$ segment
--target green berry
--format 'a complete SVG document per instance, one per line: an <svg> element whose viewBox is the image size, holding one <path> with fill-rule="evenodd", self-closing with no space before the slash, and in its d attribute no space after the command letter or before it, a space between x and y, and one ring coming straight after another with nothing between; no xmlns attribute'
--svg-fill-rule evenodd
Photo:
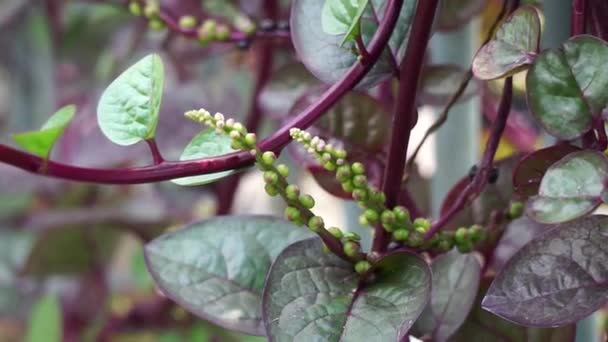
<svg viewBox="0 0 608 342"><path fill-rule="evenodd" d="M268 167L272 166L276 161L277 158L274 152L271 151L267 151L262 154L262 158L261 158L264 165Z"/></svg>
<svg viewBox="0 0 608 342"><path fill-rule="evenodd" d="M473 244L469 241L467 241L467 242L459 244L457 244L457 249L458 247L459 252L464 253L470 253L473 249Z"/></svg>
<svg viewBox="0 0 608 342"><path fill-rule="evenodd" d="M333 152L333 156L337 159L345 159L347 156L347 152L344 150L341 149L332 151Z"/></svg>
<svg viewBox="0 0 608 342"><path fill-rule="evenodd" d="M365 189L361 189L357 188L359 189L354 189L352 193L352 198L357 201L360 202L365 202L368 197L367 191Z"/></svg>
<svg viewBox="0 0 608 342"><path fill-rule="evenodd" d="M468 242L468 238L469 238L467 229L463 227L456 229L456 231L454 237L455 242L459 245Z"/></svg>
<svg viewBox="0 0 608 342"><path fill-rule="evenodd" d="M350 180L352 176L352 174L351 170L349 166L344 165L337 168L336 175L336 179L341 182L345 182Z"/></svg>
<svg viewBox="0 0 608 342"><path fill-rule="evenodd" d="M295 222L301 219L301 215L300 211L296 208L291 206L289 206L284 210L285 218L288 219L290 221Z"/></svg>
<svg viewBox="0 0 608 342"><path fill-rule="evenodd" d="M419 227L414 227L414 230L419 233L424 235L424 234L429 230L424 227L423 227L417 226Z"/></svg>
<svg viewBox="0 0 608 342"><path fill-rule="evenodd" d="M342 187L343 191L347 192L348 193L352 193L354 190L355 189L353 184L352 181L350 181L342 183Z"/></svg>
<svg viewBox="0 0 608 342"><path fill-rule="evenodd" d="M327 229L329 233L333 236L338 239L341 239L343 236L343 234L341 230L337 227L331 227Z"/></svg>
<svg viewBox="0 0 608 342"><path fill-rule="evenodd" d="M428 231L431 225L429 220L425 218L416 218L413 223L414 227L418 228L422 228L424 231Z"/></svg>
<svg viewBox="0 0 608 342"><path fill-rule="evenodd" d="M409 221L410 217L409 211L404 207L402 206L398 206L393 209L393 212L397 221L401 223L405 223L405 222Z"/></svg>
<svg viewBox="0 0 608 342"><path fill-rule="evenodd" d="M363 175L365 172L365 168L363 164L359 162L356 162L352 164L351 168L352 172L356 175Z"/></svg>
<svg viewBox="0 0 608 342"><path fill-rule="evenodd" d="M367 261L363 260L364 261L360 261L355 264L355 271L360 274L364 274L368 272L371 268L371 264Z"/></svg>
<svg viewBox="0 0 608 342"><path fill-rule="evenodd" d="M296 185L291 184L287 186L285 190L287 199L293 201L297 200L299 196L300 192L299 187Z"/></svg>
<svg viewBox="0 0 608 342"><path fill-rule="evenodd" d="M314 207L315 203L315 202L312 196L308 195L300 195L299 197L299 201L305 208L310 209Z"/></svg>
<svg viewBox="0 0 608 342"><path fill-rule="evenodd" d="M201 30L207 33L211 38L215 38L217 26L217 22L215 20L211 19L206 19L202 24L200 28L200 30Z"/></svg>
<svg viewBox="0 0 608 342"><path fill-rule="evenodd" d="M366 226L370 224L366 217L364 216L366 215L360 215L359 218L359 224L362 226Z"/></svg>
<svg viewBox="0 0 608 342"><path fill-rule="evenodd" d="M524 209L524 205L523 203L518 201L510 202L510 206L507 214L509 219L513 220L522 216L523 214Z"/></svg>
<svg viewBox="0 0 608 342"><path fill-rule="evenodd" d="M216 29L215 39L219 41L224 41L230 38L230 30L227 25L219 24Z"/></svg>
<svg viewBox="0 0 608 342"><path fill-rule="evenodd" d="M178 25L182 29L191 29L195 27L197 25L196 18L192 16L188 15L180 17Z"/></svg>
<svg viewBox="0 0 608 342"><path fill-rule="evenodd" d="M393 235L394 239L398 241L404 241L408 240L410 233L408 230L404 229L399 229L395 231L394 230Z"/></svg>
<svg viewBox="0 0 608 342"><path fill-rule="evenodd" d="M439 239L436 243L435 245L437 250L440 252L448 252L452 247L451 241L443 239Z"/></svg>
<svg viewBox="0 0 608 342"><path fill-rule="evenodd" d="M289 169L287 165L283 164L280 164L276 166L278 173L283 177L285 178L289 176Z"/></svg>
<svg viewBox="0 0 608 342"><path fill-rule="evenodd" d="M160 9L160 7L157 1L147 1L146 5L145 5L143 13L148 18L152 18L156 17L159 13Z"/></svg>
<svg viewBox="0 0 608 342"><path fill-rule="evenodd" d="M241 150L245 148L245 147L240 140L241 139L232 139L231 142L231 148L237 150Z"/></svg>
<svg viewBox="0 0 608 342"><path fill-rule="evenodd" d="M343 249L344 253L349 257L353 258L357 256L359 256L358 255L360 251L360 245L356 242L349 241L345 243L344 242Z"/></svg>
<svg viewBox="0 0 608 342"><path fill-rule="evenodd" d="M326 161L323 165L324 168L329 171L335 171L337 167L337 165L332 161Z"/></svg>
<svg viewBox="0 0 608 342"><path fill-rule="evenodd" d="M395 215L392 211L388 210L384 210L381 215L381 222L384 224L393 225L395 222Z"/></svg>
<svg viewBox="0 0 608 342"><path fill-rule="evenodd" d="M276 185L278 182L279 177L277 173L273 171L265 171L263 177L264 177L264 181L268 184L271 184Z"/></svg>
<svg viewBox="0 0 608 342"><path fill-rule="evenodd" d="M151 19L149 22L149 28L155 31L162 31L164 28L165 30L165 25L161 20L155 19Z"/></svg>
<svg viewBox="0 0 608 342"><path fill-rule="evenodd" d="M353 183L355 186L356 187L361 188L366 187L367 183L367 177L363 175L358 175L353 178Z"/></svg>
<svg viewBox="0 0 608 342"><path fill-rule="evenodd" d="M129 11L135 16L141 16L142 14L142 9L140 4L136 1L132 1L129 5Z"/></svg>
<svg viewBox="0 0 608 342"><path fill-rule="evenodd" d="M412 247L418 247L422 245L424 241L424 235L418 232L414 231L410 233L410 234L407 241L407 244Z"/></svg>
<svg viewBox="0 0 608 342"><path fill-rule="evenodd" d="M278 195L279 191L277 187L274 185L270 184L266 184L265 186L265 190L267 194L274 197L274 196Z"/></svg>
<svg viewBox="0 0 608 342"><path fill-rule="evenodd" d="M314 232L318 232L322 230L324 227L324 222L322 218L318 216L314 216L308 220L308 227Z"/></svg>
<svg viewBox="0 0 608 342"><path fill-rule="evenodd" d="M377 211L372 209L366 209L364 213L365 218L366 218L369 223L373 224L377 222L379 218L379 215Z"/></svg>
<svg viewBox="0 0 608 342"><path fill-rule="evenodd" d="M245 136L244 140L245 142L250 148L255 147L255 145L257 141L256 135L253 133L247 133Z"/></svg>
<svg viewBox="0 0 608 342"><path fill-rule="evenodd" d="M344 235L344 239L350 241L360 241L361 239L361 237L357 234L353 232L346 232Z"/></svg>
<svg viewBox="0 0 608 342"><path fill-rule="evenodd" d="M471 243L475 244L485 239L485 233L482 226L478 225L474 225L469 228L469 232Z"/></svg>

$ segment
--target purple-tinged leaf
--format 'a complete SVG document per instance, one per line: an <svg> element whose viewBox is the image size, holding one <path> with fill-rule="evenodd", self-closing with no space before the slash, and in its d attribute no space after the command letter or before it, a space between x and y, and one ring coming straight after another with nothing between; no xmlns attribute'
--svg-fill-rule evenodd
<svg viewBox="0 0 608 342"><path fill-rule="evenodd" d="M602 202L602 195L605 191L608 183L608 159L602 153L593 151L581 151L569 154L553 165L548 169L542 179L539 190L538 195L530 198L526 206L526 214L534 220L541 223L559 223L575 219L591 212Z"/></svg>
<svg viewBox="0 0 608 342"><path fill-rule="evenodd" d="M440 10L439 8L438 26L438 30L443 31L449 31L454 30L468 23L483 10L487 3L486 0L442 0Z"/></svg>
<svg viewBox="0 0 608 342"><path fill-rule="evenodd" d="M436 106L445 106L453 95L458 89L466 73L461 67L454 65L432 65L424 68L420 83L419 100L421 103ZM478 90L477 83L472 80L469 84L458 101L465 101L474 95Z"/></svg>
<svg viewBox="0 0 608 342"><path fill-rule="evenodd" d="M292 2L291 13L291 35L293 43L298 55L308 70L324 83L332 84L339 80L350 67L358 62L357 55L352 52L351 48L356 47L352 41L341 46L345 35L331 35L324 32L322 22L322 13L325 0L296 0ZM362 88L368 88L391 76L403 58L416 5L416 0L405 0L395 29L389 41L389 47L365 78L357 85ZM384 15L387 2L383 0L370 0L366 10L361 18L361 35L365 44L369 44Z"/></svg>
<svg viewBox="0 0 608 342"><path fill-rule="evenodd" d="M522 326L512 323L484 310L481 306L482 299L485 294L491 280L486 278L482 281L482 285L473 309L466 319L464 325L448 340L451 342L485 342L489 341L506 342L574 342L576 333L576 326L573 324L557 328L535 328Z"/></svg>
<svg viewBox="0 0 608 342"><path fill-rule="evenodd" d="M541 25L539 12L535 7L529 6L523 6L518 9L500 25L494 37L478 51L473 61L473 71L476 77L483 80L491 80L511 75L522 70L534 62L539 46L541 31Z"/></svg>
<svg viewBox="0 0 608 342"><path fill-rule="evenodd" d="M549 133L563 140L569 140L579 137L591 128L593 118L599 116L608 103L608 70L605 66L605 62L608 58L608 44L600 39L590 36L576 36L565 42L561 49L555 49L547 50L540 54L527 75L527 98L531 112Z"/></svg>
<svg viewBox="0 0 608 342"><path fill-rule="evenodd" d="M148 269L156 283L167 296L197 316L226 328L250 334L264 335L261 313L262 292L265 277L272 263L280 252L291 243L312 236L309 232L282 220L263 216L227 216L212 218L164 235L147 244L144 251Z"/></svg>
<svg viewBox="0 0 608 342"><path fill-rule="evenodd" d="M552 146L530 153L520 160L513 173L513 183L516 193L525 199L531 196L538 194L539 187L543 176L549 168L552 165L567 155L573 152L580 151L578 147L565 143Z"/></svg>
<svg viewBox="0 0 608 342"><path fill-rule="evenodd" d="M375 275L365 283L353 269L353 265L331 254L324 252L321 243L317 238L295 243L284 250L272 266L266 282L263 299L263 309L264 323L270 341L363 341L376 342L395 341L405 336L424 308L428 301L431 288L431 273L425 261L418 256L403 252L396 252L387 255L375 265Z"/></svg>
<svg viewBox="0 0 608 342"><path fill-rule="evenodd" d="M551 226L544 225L536 222L526 217L522 217L509 223L497 245L490 260L490 268L496 271L502 269L509 259L520 249L538 235L548 230Z"/></svg>
<svg viewBox="0 0 608 342"><path fill-rule="evenodd" d="M565 224L556 225L553 229L540 236L522 248L507 264L496 277L482 302L483 308L503 318L525 326L550 327L560 326L573 323L587 316L605 304L608 299L608 251L605 247L608 243L608 216L594 216L584 218Z"/></svg>
<svg viewBox="0 0 608 342"><path fill-rule="evenodd" d="M439 256L430 264L433 276L431 298L429 302L414 327L415 331L430 338L434 341L445 341L463 324L475 301L481 277L481 265L473 254L462 254L455 250Z"/></svg>

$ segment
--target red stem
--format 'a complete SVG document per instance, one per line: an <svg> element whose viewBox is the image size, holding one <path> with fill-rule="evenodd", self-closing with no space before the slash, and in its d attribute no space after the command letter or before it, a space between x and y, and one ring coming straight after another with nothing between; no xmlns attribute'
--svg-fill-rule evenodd
<svg viewBox="0 0 608 342"><path fill-rule="evenodd" d="M127 168L103 169L79 167L51 161L46 162L47 168L42 168L45 164L43 159L34 155L0 144L0 161L33 173L75 181L89 182L103 184L137 184L155 182L228 170L244 167L253 164L254 158L247 152L234 153L216 157L187 161L166 161L160 164L141 167ZM341 97L357 85L369 71L378 59L387 44L399 16L400 10L403 4L403 0L389 0L384 17L370 45L370 63L366 64L356 63L348 70L341 80L328 89L320 98L283 126L271 136L261 141L259 145L260 149L278 152L291 141L289 130L293 127L304 129L308 127L313 123L326 111L339 101Z"/></svg>
<svg viewBox="0 0 608 342"><path fill-rule="evenodd" d="M153 157L154 166L155 165L159 165L163 163L164 162L164 158L163 158L161 153L154 138L150 139L147 139L146 142L149 147L151 153Z"/></svg>
<svg viewBox="0 0 608 342"><path fill-rule="evenodd" d="M571 36L580 35L585 33L586 25L587 4L587 0L573 0L572 3L571 26Z"/></svg>
<svg viewBox="0 0 608 342"><path fill-rule="evenodd" d="M425 0L418 3L405 56L400 69L400 85L393 117L391 139L387 163L381 189L386 196L386 207L393 208L397 203L404 171L406 155L410 137L411 130L417 119L416 102L416 96L419 78L424 60L427 45L430 37L438 0ZM382 253L387 249L389 241L389 234L380 226L376 226L372 250Z"/></svg>

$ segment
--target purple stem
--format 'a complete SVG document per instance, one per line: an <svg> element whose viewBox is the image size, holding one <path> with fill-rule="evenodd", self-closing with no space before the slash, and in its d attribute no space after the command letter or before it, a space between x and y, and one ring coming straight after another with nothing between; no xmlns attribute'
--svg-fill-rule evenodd
<svg viewBox="0 0 608 342"><path fill-rule="evenodd" d="M154 166L155 165L159 165L163 163L164 159L159 149L155 139L153 138L145 140L148 146L153 157Z"/></svg>
<svg viewBox="0 0 608 342"><path fill-rule="evenodd" d="M417 119L416 98L419 77L421 72L427 45L430 37L438 0L425 0L418 3L405 56L400 69L400 85L393 117L391 139L388 156L388 161L386 166L381 189L386 196L386 207L391 208L395 206L398 200L405 166L405 161L411 130ZM380 253L385 252L390 241L388 233L379 224L375 229L374 240L372 244L372 250Z"/></svg>
<svg viewBox="0 0 608 342"><path fill-rule="evenodd" d="M51 161L47 162L44 169L45 162L42 158L5 145L0 145L0 162L12 165L32 173L76 181L89 182L101 184L137 184L155 182L228 170L244 167L253 164L254 158L247 152L240 152L216 157L187 161L166 161L158 165L151 165L142 167L126 168L103 169L79 167ZM366 64L356 63L348 70L341 80L328 89L319 99L269 137L261 141L259 145L260 149L278 152L291 141L289 130L293 127L304 129L308 127L313 123L326 111L339 101L341 97L357 85L370 70L379 58L387 43L398 19L403 0L389 0L386 9L386 13L369 47L370 63Z"/></svg>
<svg viewBox="0 0 608 342"><path fill-rule="evenodd" d="M571 26L571 36L581 35L585 33L586 24L587 4L587 0L573 0L572 3Z"/></svg>

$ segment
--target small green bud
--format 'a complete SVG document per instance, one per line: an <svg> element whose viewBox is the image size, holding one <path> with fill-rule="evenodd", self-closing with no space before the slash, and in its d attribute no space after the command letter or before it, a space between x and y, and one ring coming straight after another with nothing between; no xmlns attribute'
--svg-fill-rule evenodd
<svg viewBox="0 0 608 342"><path fill-rule="evenodd" d="M284 212L285 218L289 220L290 221L295 222L301 219L301 215L300 211L296 208L291 206L288 206L285 210Z"/></svg>
<svg viewBox="0 0 608 342"><path fill-rule="evenodd" d="M510 206L507 214L509 219L513 220L522 216L523 214L524 209L524 205L523 203L518 201L510 202Z"/></svg>
<svg viewBox="0 0 608 342"><path fill-rule="evenodd" d="M246 134L247 132L244 126L239 122L235 122L233 126L233 130L241 134Z"/></svg>
<svg viewBox="0 0 608 342"><path fill-rule="evenodd" d="M412 247L417 247L421 246L424 241L424 235L418 232L414 231L412 232L411 232L408 239L407 244Z"/></svg>
<svg viewBox="0 0 608 342"><path fill-rule="evenodd" d="M485 231L484 231L482 226L478 225L474 225L469 228L469 232L471 243L475 244L485 239Z"/></svg>
<svg viewBox="0 0 608 342"><path fill-rule="evenodd" d="M265 190L267 194L273 197L277 195L278 195L279 192L277 187L274 185L270 184L266 184L265 186Z"/></svg>
<svg viewBox="0 0 608 342"><path fill-rule="evenodd" d="M359 223L361 226L365 226L369 225L369 221L367 219L364 214L363 214L359 216Z"/></svg>
<svg viewBox="0 0 608 342"><path fill-rule="evenodd" d="M248 143L248 147L253 147L255 146L257 141L256 136L254 133L247 133L245 136L244 140L247 145Z"/></svg>
<svg viewBox="0 0 608 342"><path fill-rule="evenodd" d="M297 200L300 194L299 186L291 184L287 186L285 190L287 199L294 201Z"/></svg>
<svg viewBox="0 0 608 342"><path fill-rule="evenodd" d="M273 171L266 171L263 176L264 180L267 184L271 184L275 185L279 182L278 181L279 178L277 173Z"/></svg>
<svg viewBox="0 0 608 342"><path fill-rule="evenodd" d="M361 239L361 237L357 234L353 232L346 232L344 235L344 239L348 240L349 241L360 241Z"/></svg>
<svg viewBox="0 0 608 342"><path fill-rule="evenodd" d="M310 218L308 222L308 226L313 232L317 232L321 231L324 227L324 223L323 219L319 216L314 216Z"/></svg>
<svg viewBox="0 0 608 342"><path fill-rule="evenodd" d="M194 16L186 15L181 17L180 16L179 22L178 24L181 29L190 29L194 28L197 24L196 18Z"/></svg>
<svg viewBox="0 0 608 342"><path fill-rule="evenodd" d="M240 31L246 34L247 35L251 35L255 33L256 29L257 29L255 24L248 18L240 15L235 18L234 23L235 27Z"/></svg>
<svg viewBox="0 0 608 342"><path fill-rule="evenodd" d="M230 30L227 25L222 24L218 24L216 30L215 39L219 41L224 41L230 38Z"/></svg>
<svg viewBox="0 0 608 342"><path fill-rule="evenodd" d="M364 213L365 218L366 218L369 223L373 224L377 222L379 218L379 215L377 211L372 209L366 209Z"/></svg>
<svg viewBox="0 0 608 342"><path fill-rule="evenodd" d="M132 15L137 16L141 16L142 14L142 9L140 4L136 1L131 1L129 5L129 10Z"/></svg>
<svg viewBox="0 0 608 342"><path fill-rule="evenodd" d="M384 210L381 215L381 222L384 224L392 225L395 223L395 219L396 219L395 215L392 211L388 210Z"/></svg>
<svg viewBox="0 0 608 342"><path fill-rule="evenodd" d="M355 271L360 274L364 274L368 272L371 268L371 264L367 261L363 260L364 261L360 261L355 264Z"/></svg>
<svg viewBox="0 0 608 342"><path fill-rule="evenodd" d="M159 13L160 9L160 7L157 1L155 0L148 0L146 4L143 11L144 15L148 18L152 18L156 17Z"/></svg>
<svg viewBox="0 0 608 342"><path fill-rule="evenodd" d="M393 235L394 239L398 241L404 241L408 240L410 233L408 230L404 229L399 229L395 231L394 230Z"/></svg>
<svg viewBox="0 0 608 342"><path fill-rule="evenodd" d="M366 187L367 183L367 177L363 175L356 175L353 179L353 183L356 187L361 188Z"/></svg>
<svg viewBox="0 0 608 342"><path fill-rule="evenodd" d="M457 244L462 244L468 242L468 237L469 239L467 228L461 227L457 229L454 236L454 239Z"/></svg>
<svg viewBox="0 0 608 342"><path fill-rule="evenodd" d="M360 202L365 202L368 197L367 191L364 189L357 188L359 189L354 189L352 193L352 198L357 201Z"/></svg>
<svg viewBox="0 0 608 342"><path fill-rule="evenodd" d="M245 147L242 143L240 139L232 139L231 142L231 148L237 150L241 150L245 148Z"/></svg>
<svg viewBox="0 0 608 342"><path fill-rule="evenodd" d="M329 233L333 236L338 239L341 239L343 236L343 234L341 230L337 227L331 227L327 229Z"/></svg>
<svg viewBox="0 0 608 342"><path fill-rule="evenodd" d="M337 167L337 165L332 161L326 161L323 165L324 168L329 171L335 171Z"/></svg>
<svg viewBox="0 0 608 342"><path fill-rule="evenodd" d="M216 35L217 22L212 19L208 19L203 22L198 31L200 32L204 32L209 38L210 39L214 39Z"/></svg>
<svg viewBox="0 0 608 342"><path fill-rule="evenodd" d="M466 243L461 243L457 244L457 249L462 253L469 253L473 250L473 246L472 242L468 241L464 242Z"/></svg>
<svg viewBox="0 0 608 342"><path fill-rule="evenodd" d="M338 150L334 150L333 152L333 156L337 159L345 159L347 156L347 152L344 150L340 149Z"/></svg>
<svg viewBox="0 0 608 342"><path fill-rule="evenodd" d="M165 25L161 20L155 19L151 19L149 22L149 28L155 31L161 31L165 29Z"/></svg>
<svg viewBox="0 0 608 342"><path fill-rule="evenodd" d="M360 245L356 242L349 241L345 243L344 242L343 249L344 253L349 257L353 258L357 256L359 256L358 255L360 251Z"/></svg>
<svg viewBox="0 0 608 342"><path fill-rule="evenodd" d="M280 175L285 178L289 176L289 169L287 165L283 164L278 164L276 168Z"/></svg>
<svg viewBox="0 0 608 342"><path fill-rule="evenodd" d="M345 192L350 193L352 193L354 190L354 186L352 182L353 181L350 181L342 183L342 188Z"/></svg>
<svg viewBox="0 0 608 342"><path fill-rule="evenodd" d="M356 175L363 175L365 172L365 168L363 164L359 162L356 162L352 164L351 168L352 172Z"/></svg>
<svg viewBox="0 0 608 342"><path fill-rule="evenodd" d="M452 248L452 244L449 240L441 239L437 241L435 245L437 250L440 252L447 252Z"/></svg>
<svg viewBox="0 0 608 342"><path fill-rule="evenodd" d="M424 235L428 230L427 228L418 226L419 227L414 227L414 230L419 233Z"/></svg>
<svg viewBox="0 0 608 342"><path fill-rule="evenodd" d="M269 167L273 165L276 161L277 158L274 152L271 151L267 151L262 154L262 162L263 162L265 166Z"/></svg>
<svg viewBox="0 0 608 342"><path fill-rule="evenodd" d="M310 209L314 207L315 203L315 202L312 196L305 194L307 195L300 195L299 197L299 201L305 208Z"/></svg>
<svg viewBox="0 0 608 342"><path fill-rule="evenodd" d="M405 207L401 206L396 206L393 210L395 217L398 222L402 223L406 222L410 220L410 216L409 212Z"/></svg>
<svg viewBox="0 0 608 342"><path fill-rule="evenodd" d="M413 223L414 227L417 228L421 228L426 232L430 228L430 224L431 225L429 220L425 218L416 218Z"/></svg>
<svg viewBox="0 0 608 342"><path fill-rule="evenodd" d="M341 182L345 182L350 180L352 176L352 174L351 170L349 166L343 165L338 168L336 174L336 179Z"/></svg>

